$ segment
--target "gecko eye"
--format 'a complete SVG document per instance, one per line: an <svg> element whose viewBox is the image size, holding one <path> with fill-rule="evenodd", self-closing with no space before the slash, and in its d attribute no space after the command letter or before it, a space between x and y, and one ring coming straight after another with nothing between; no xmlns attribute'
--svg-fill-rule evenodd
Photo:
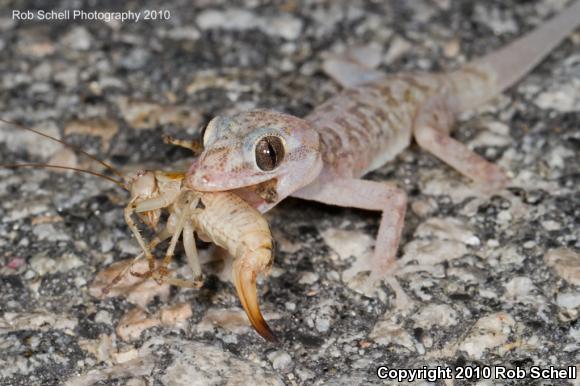
<svg viewBox="0 0 580 386"><path fill-rule="evenodd" d="M276 136L267 136L260 139L257 143L255 149L255 153L256 163L259 168L264 171L270 171L276 168L280 163L284 157L284 146L281 139Z"/></svg>

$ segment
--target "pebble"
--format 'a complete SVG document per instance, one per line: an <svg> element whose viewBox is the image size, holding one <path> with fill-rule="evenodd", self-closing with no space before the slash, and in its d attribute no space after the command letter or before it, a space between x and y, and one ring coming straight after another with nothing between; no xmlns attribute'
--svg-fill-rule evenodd
<svg viewBox="0 0 580 386"><path fill-rule="evenodd" d="M115 297L120 296L124 297L131 303L143 308L152 300L157 297L163 301L168 299L170 287L168 284L158 285L154 280L141 278L127 273L121 279L115 286L111 288L105 297ZM98 273L95 277L89 288L90 295L97 298L103 298L102 290L111 283L132 259L126 259L115 263ZM145 259L141 259L134 264L132 268L134 272L144 272L148 269L148 265Z"/></svg>
<svg viewBox="0 0 580 386"><path fill-rule="evenodd" d="M319 279L319 275L315 273L311 272L306 272L301 275L301 276L299 280L299 284L311 285L318 281Z"/></svg>
<svg viewBox="0 0 580 386"><path fill-rule="evenodd" d="M78 168L78 160L76 154L70 149L64 147L52 155L50 159L48 160L48 164L62 166L67 167ZM56 169L52 172L67 172L65 171L61 171Z"/></svg>
<svg viewBox="0 0 580 386"><path fill-rule="evenodd" d="M408 41L404 39L399 37L395 37L392 41L385 55L384 60L387 63L392 63L412 49L413 47Z"/></svg>
<svg viewBox="0 0 580 386"><path fill-rule="evenodd" d="M580 105L580 80L571 78L573 79L568 79L566 83L562 83L552 86L550 89L539 94L535 101L536 105L544 109L551 109L566 113L577 111L578 105Z"/></svg>
<svg viewBox="0 0 580 386"><path fill-rule="evenodd" d="M35 312L22 313L6 312L0 319L0 334L17 331L24 329L29 330L38 330L45 331L57 329L72 334L78 323L77 319L68 315L60 314L55 314L45 311L39 311Z"/></svg>
<svg viewBox="0 0 580 386"><path fill-rule="evenodd" d="M398 323L389 318L378 321L371 332L369 338L375 341L377 344L386 345L392 344L401 346L407 348L408 350L415 351L415 341L407 331Z"/></svg>
<svg viewBox="0 0 580 386"><path fill-rule="evenodd" d="M220 385L256 385L273 386L284 385L278 374L272 372L249 360L243 359L225 350L212 345L194 341L174 339L164 339L164 344L168 345L173 359L161 377L161 383L165 385L184 385L193 386Z"/></svg>
<svg viewBox="0 0 580 386"><path fill-rule="evenodd" d="M445 44L443 48L443 52L446 57L451 58L457 57L457 56L460 52L461 48L460 41L457 39L453 39Z"/></svg>
<svg viewBox="0 0 580 386"><path fill-rule="evenodd" d="M496 146L501 147L510 145L512 141L508 135L503 135L489 131L480 131L474 139L469 142L469 147L474 148L480 146Z"/></svg>
<svg viewBox="0 0 580 386"><path fill-rule="evenodd" d="M52 224L48 224L39 224L33 227L32 232L39 240L48 240L52 242L57 241L66 241L70 240L70 236L64 231L55 229L55 228Z"/></svg>
<svg viewBox="0 0 580 386"><path fill-rule="evenodd" d="M571 249L563 248L549 250L544 257L544 262L555 270L557 274L565 280L574 285L580 285L580 253L577 252Z"/></svg>
<svg viewBox="0 0 580 386"><path fill-rule="evenodd" d="M536 291L536 287L529 277L520 276L512 278L506 283L504 285L506 291L504 295L506 299L512 300L524 303L528 303L537 302L536 297L531 294Z"/></svg>
<svg viewBox="0 0 580 386"><path fill-rule="evenodd" d="M450 240L459 241L467 245L474 246L480 246L480 239L475 235L468 225L462 220L455 218L430 218L420 224L415 233L415 237L423 238L427 238L429 237L441 240Z"/></svg>
<svg viewBox="0 0 580 386"><path fill-rule="evenodd" d="M269 354L268 353L268 358L271 363L273 368L277 370L285 372L290 370L293 363L291 356L285 351L279 350L280 351L275 351Z"/></svg>
<svg viewBox="0 0 580 386"><path fill-rule="evenodd" d="M506 265L521 266L526 258L525 254L521 254L516 246L509 246L501 250L500 260L502 264Z"/></svg>
<svg viewBox="0 0 580 386"><path fill-rule="evenodd" d="M124 341L132 341L138 339L143 331L150 328L160 325L162 323L158 319L149 317L143 309L135 307L122 316L118 323L115 331L118 337Z"/></svg>
<svg viewBox="0 0 580 386"><path fill-rule="evenodd" d="M66 272L84 265L84 262L77 256L70 254L66 254L55 258L39 255L34 256L30 261L30 267L39 275L53 274L59 272Z"/></svg>
<svg viewBox="0 0 580 386"><path fill-rule="evenodd" d="M470 359L479 360L486 351L497 348L507 342L515 326L515 322L512 316L505 312L498 313L485 316L479 319L472 328L464 341L460 343L459 350L464 351Z"/></svg>
<svg viewBox="0 0 580 386"><path fill-rule="evenodd" d="M109 312L104 310L100 310L95 314L95 318L94 319L96 323L101 323L109 325L112 324L112 316Z"/></svg>
<svg viewBox="0 0 580 386"><path fill-rule="evenodd" d="M185 322L193 316L191 304L187 303L180 303L161 309L159 313L159 318L162 324L166 326L172 326L185 327Z"/></svg>
<svg viewBox="0 0 580 386"><path fill-rule="evenodd" d="M502 14L500 10L496 7L481 4L477 4L476 9L475 16L478 21L490 27L496 35L511 33L518 33L518 27L514 19L506 14Z"/></svg>
<svg viewBox="0 0 580 386"><path fill-rule="evenodd" d="M105 118L94 118L90 119L80 119L67 122L64 129L65 135L75 134L95 136L100 138L102 142L102 147L105 152L109 149L111 141L118 131L119 127L117 123L114 120Z"/></svg>
<svg viewBox="0 0 580 386"><path fill-rule="evenodd" d="M556 298L556 302L558 306L565 308L574 309L580 307L580 292L564 292L558 294Z"/></svg>
<svg viewBox="0 0 580 386"><path fill-rule="evenodd" d="M178 126L184 129L192 127L196 128L201 124L202 120L201 113L192 107L172 105L163 105L151 102L134 100L127 98L119 98L119 106L122 115L126 122L134 129L154 129L161 125L173 125Z"/></svg>
<svg viewBox="0 0 580 386"><path fill-rule="evenodd" d="M561 229L561 224L553 220L547 220L541 222L542 227L548 231L557 231Z"/></svg>
<svg viewBox="0 0 580 386"><path fill-rule="evenodd" d="M200 13L197 17L197 23L202 30L218 29L231 30L246 30L256 28L269 35L281 37L287 40L294 40L299 37L303 27L303 21L288 14L283 14L278 16L266 17L262 17L245 10L232 8L228 8L226 11L212 10L206 10Z"/></svg>
<svg viewBox="0 0 580 386"><path fill-rule="evenodd" d="M328 246L337 253L340 259L344 260L353 256L357 257L363 255L371 250L374 240L369 234L357 231L349 231L340 229L330 228L321 232L321 235Z"/></svg>
<svg viewBox="0 0 580 386"><path fill-rule="evenodd" d="M80 26L74 26L70 31L63 35L61 42L64 45L74 50L85 51L91 48L92 40L92 36L88 30L84 27Z"/></svg>
<svg viewBox="0 0 580 386"><path fill-rule="evenodd" d="M404 246L404 253L401 259L401 264L406 264L415 260L420 265L425 265L432 266L447 261L456 259L464 255L468 252L466 244L453 240L434 240L416 239Z"/></svg>
<svg viewBox="0 0 580 386"><path fill-rule="evenodd" d="M416 201L412 202L411 207L414 213L421 217L425 217L437 211L438 209L438 205L436 201L430 197L424 199L420 199Z"/></svg>
<svg viewBox="0 0 580 386"><path fill-rule="evenodd" d="M62 145L53 141L47 140L40 140L37 134L19 129L7 124L0 122L0 142L5 143L7 147L13 150L23 150L30 154L46 159L62 148ZM55 138L60 139L60 134L57 126L50 121L44 121L40 124L31 127L45 134Z"/></svg>
<svg viewBox="0 0 580 386"><path fill-rule="evenodd" d="M315 328L318 332L323 333L327 333L329 330L333 322L336 315L336 311L337 303L330 299L327 299L318 304L311 307L307 312L308 317L305 319L308 325Z"/></svg>
<svg viewBox="0 0 580 386"><path fill-rule="evenodd" d="M437 326L446 327L458 324L457 312L451 307L445 304L429 304L413 315L413 319L415 323L415 327L428 328L432 326Z"/></svg>

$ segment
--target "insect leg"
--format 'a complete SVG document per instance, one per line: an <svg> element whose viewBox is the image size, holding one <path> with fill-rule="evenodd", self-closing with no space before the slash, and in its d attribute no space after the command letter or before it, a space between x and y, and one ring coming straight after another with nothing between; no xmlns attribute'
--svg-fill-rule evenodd
<svg viewBox="0 0 580 386"><path fill-rule="evenodd" d="M149 271L152 272L155 268L155 260L149 248L146 244L138 229L136 224L132 217L133 213L136 211L137 205L133 199L125 209L124 214L125 220L128 226L133 233L146 258L148 262L149 267ZM136 276L141 277L141 275L135 273L131 273ZM144 277L148 277L146 274Z"/></svg>
<svg viewBox="0 0 580 386"><path fill-rule="evenodd" d="M173 137L165 135L163 138L164 143L189 149L196 155L201 154L203 150L203 145L200 141L194 140L187 140L177 139Z"/></svg>
<svg viewBox="0 0 580 386"><path fill-rule="evenodd" d="M168 267L174 254L177 243L180 236L182 232L186 222L190 216L190 208L187 201L185 207L180 215L169 245L164 258L161 264L157 270L153 272L153 278L160 284L168 279Z"/></svg>
<svg viewBox="0 0 580 386"><path fill-rule="evenodd" d="M186 255L189 265L192 271L193 279L194 286L199 287L203 286L203 280L201 268L200 263L198 257L197 250L195 242L194 233L193 227L191 221L186 221L184 226L183 235L183 242Z"/></svg>
<svg viewBox="0 0 580 386"><path fill-rule="evenodd" d="M105 296L110 292L111 288L118 284L124 276L128 273L135 263L139 260L144 256L144 252L142 252L139 254L125 266L123 270L117 274L117 275L107 286L102 289L102 295ZM161 231L153 238L149 244L149 249L152 250L159 244L171 236L167 228L165 228Z"/></svg>

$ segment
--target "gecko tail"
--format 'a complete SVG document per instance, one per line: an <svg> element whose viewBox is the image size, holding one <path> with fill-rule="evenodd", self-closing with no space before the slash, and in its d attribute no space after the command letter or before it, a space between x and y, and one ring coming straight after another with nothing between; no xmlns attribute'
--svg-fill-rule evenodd
<svg viewBox="0 0 580 386"><path fill-rule="evenodd" d="M576 0L573 4L552 18L536 29L511 43L501 49L490 54L481 59L493 68L497 74L496 83L500 93L514 84L537 65L577 27L580 23L580 1Z"/></svg>
<svg viewBox="0 0 580 386"><path fill-rule="evenodd" d="M452 81L465 83L466 79L470 75L484 74L483 84L478 84L482 79L467 79L467 82L472 84L473 88L469 87L464 93L472 95L459 95L461 101L461 110L466 110L478 106L502 92L516 83L536 66L580 24L580 0L575 0L571 5L532 31L500 49L480 58L474 60L458 71L451 74Z"/></svg>

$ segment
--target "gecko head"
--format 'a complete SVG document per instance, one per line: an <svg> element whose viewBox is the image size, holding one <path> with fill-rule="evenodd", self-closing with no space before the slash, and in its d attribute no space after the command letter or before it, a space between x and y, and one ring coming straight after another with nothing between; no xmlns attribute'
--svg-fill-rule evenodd
<svg viewBox="0 0 580 386"><path fill-rule="evenodd" d="M186 179L186 184L193 189L201 191L223 191L258 186L257 192L267 191L265 202L271 206L295 191L312 182L321 171L322 161L320 156L318 132L305 120L289 115L267 110L252 110L231 116L218 116L209 122L204 135L204 150L189 170Z"/></svg>

